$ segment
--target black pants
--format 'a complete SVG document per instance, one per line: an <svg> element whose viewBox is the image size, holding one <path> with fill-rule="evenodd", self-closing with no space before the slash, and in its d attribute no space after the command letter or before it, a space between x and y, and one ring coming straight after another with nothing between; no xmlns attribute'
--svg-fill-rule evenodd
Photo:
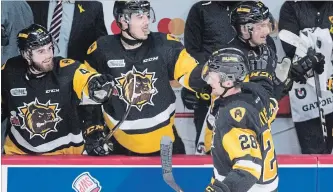
<svg viewBox="0 0 333 192"><path fill-rule="evenodd" d="M196 105L195 104L194 111L194 122L196 130L196 137L195 144L197 147L199 139L202 129L209 107L209 104L208 106L207 101L201 100L200 99Z"/></svg>
<svg viewBox="0 0 333 192"><path fill-rule="evenodd" d="M319 117L314 119L309 120L302 122L295 122L295 125L297 134L301 148L302 154L330 154L332 150L333 140L332 141L333 117L333 113L330 113L325 116L326 121L327 133L328 137L326 143L324 142L323 137L324 139L323 134Z"/></svg>
<svg viewBox="0 0 333 192"><path fill-rule="evenodd" d="M160 155L160 151L155 152L151 153L142 154L133 152L127 149L120 144L118 142L113 136L111 139L111 141L113 144L114 149L112 153L113 154L118 155L137 156L158 156ZM173 154L185 154L185 148L184 144L179 136L175 127L173 125L173 132L175 136L175 140L173 143Z"/></svg>

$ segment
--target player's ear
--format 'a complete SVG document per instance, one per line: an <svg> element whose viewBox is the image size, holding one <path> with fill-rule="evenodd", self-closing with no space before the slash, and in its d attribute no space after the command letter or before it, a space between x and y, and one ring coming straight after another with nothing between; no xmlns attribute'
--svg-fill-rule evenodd
<svg viewBox="0 0 333 192"><path fill-rule="evenodd" d="M229 80L226 81L222 84L227 87L232 87L234 85L233 81Z"/></svg>
<svg viewBox="0 0 333 192"><path fill-rule="evenodd" d="M128 20L125 19L124 16L121 16L120 19L121 28L122 30L126 30L128 28L129 24Z"/></svg>
<svg viewBox="0 0 333 192"><path fill-rule="evenodd" d="M26 51L21 51L21 54L24 59L27 60L29 65L30 65L31 61L30 63L30 58L28 52Z"/></svg>
<svg viewBox="0 0 333 192"><path fill-rule="evenodd" d="M246 39L250 38L250 33L249 35L248 27L244 25L240 25L240 30L243 38Z"/></svg>

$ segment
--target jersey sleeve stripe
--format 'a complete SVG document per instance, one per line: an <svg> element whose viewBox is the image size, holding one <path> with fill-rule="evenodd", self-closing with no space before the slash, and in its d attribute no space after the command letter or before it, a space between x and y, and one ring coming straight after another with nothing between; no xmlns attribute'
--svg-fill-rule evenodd
<svg viewBox="0 0 333 192"><path fill-rule="evenodd" d="M251 174L257 178L258 179L260 178L262 166L253 162L254 161L246 160L239 160L233 165L233 169L237 169L249 172Z"/></svg>

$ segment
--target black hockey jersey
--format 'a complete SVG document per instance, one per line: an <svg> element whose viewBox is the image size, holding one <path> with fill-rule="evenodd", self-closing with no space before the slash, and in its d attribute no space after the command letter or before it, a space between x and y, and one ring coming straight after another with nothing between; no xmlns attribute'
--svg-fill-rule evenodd
<svg viewBox="0 0 333 192"><path fill-rule="evenodd" d="M65 59L58 57L54 58L55 65L53 71L46 73L42 78L30 78L26 75L28 66L25 59L20 56L17 56L8 60L6 64L2 69L1 76L2 87L1 87L3 115L8 118L8 135L6 139L4 148L6 154L81 154L83 150L83 140L81 132L82 126L79 120L76 109L76 105L93 102L88 97L87 83L92 76L96 75L96 71L90 71L87 66L70 59Z"/></svg>
<svg viewBox="0 0 333 192"><path fill-rule="evenodd" d="M271 192L276 190L278 185L277 161L271 132L270 131L269 120L272 112L268 109L271 102L268 98L266 91L262 91L259 95L252 90L247 89L241 93L224 98L215 100L213 108L208 118L213 128L213 136L211 149L211 153L213 157L214 171L214 178L228 185L231 191L236 191L243 192L247 191L254 192Z"/></svg>
<svg viewBox="0 0 333 192"><path fill-rule="evenodd" d="M105 36L101 38L96 42L92 44L88 51L88 57L87 62L100 73L105 73L110 74L115 78L117 90L114 93L111 101L103 105L104 118L106 123L111 130L115 126L122 117L127 108L131 106L131 111L124 122L114 135L115 139L123 146L129 150L134 152L143 154L156 152L160 150L160 140L162 136L166 135L174 139L173 129L175 117L175 95L170 84L170 80L177 80L184 86L190 89L197 90L207 84L201 78L201 66L198 66L196 60L189 55L183 47L180 41L169 34L155 33L151 33L139 48L132 50L125 50L120 40L120 35Z"/></svg>

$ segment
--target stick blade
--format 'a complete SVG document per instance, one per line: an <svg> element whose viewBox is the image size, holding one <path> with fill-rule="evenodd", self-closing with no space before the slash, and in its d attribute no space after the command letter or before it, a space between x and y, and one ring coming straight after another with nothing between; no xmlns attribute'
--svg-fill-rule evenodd
<svg viewBox="0 0 333 192"><path fill-rule="evenodd" d="M304 41L297 35L287 30L283 29L279 32L279 35L278 35L280 39L281 40L291 45L292 45L297 48L301 49L302 52L307 53L308 49L308 46L305 41Z"/></svg>
<svg viewBox="0 0 333 192"><path fill-rule="evenodd" d="M178 192L183 192L183 191L178 185L175 181L172 171L172 159L173 143L170 137L166 136L163 136L160 143L160 152L162 168L162 172L164 181L173 189Z"/></svg>

